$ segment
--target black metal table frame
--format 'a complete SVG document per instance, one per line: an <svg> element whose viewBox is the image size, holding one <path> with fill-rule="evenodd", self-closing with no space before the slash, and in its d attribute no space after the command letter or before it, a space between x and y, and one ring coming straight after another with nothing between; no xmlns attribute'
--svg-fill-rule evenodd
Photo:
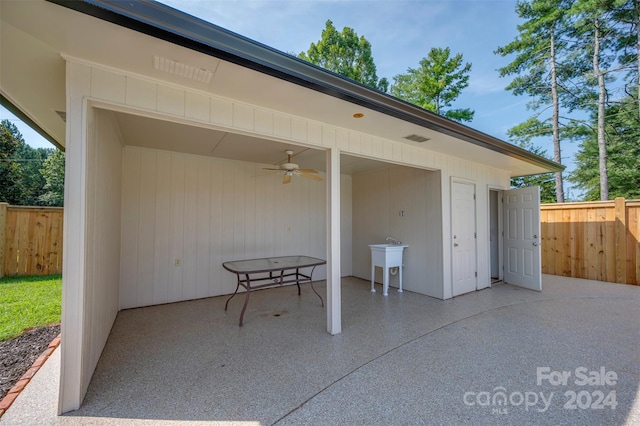
<svg viewBox="0 0 640 426"><path fill-rule="evenodd" d="M321 300L321 306L324 307L324 302L322 296L314 289L312 278L315 267L325 263L325 262L318 259L321 263L310 265L295 267L275 267L270 269L246 272L233 270L226 266L227 262L223 263L223 267L230 272L236 274L237 280L236 288L234 292L225 303L225 311L227 310L229 302L237 293L241 285L246 289L246 294L244 304L240 315L239 326L243 326L243 319L248 303L251 291L271 287L294 283L298 286L298 295L301 295L300 284L310 283L313 291ZM311 267L311 271L308 276L300 272L300 269ZM256 274L264 274L268 272L268 276L250 278L250 276ZM287 271L293 271L295 268L295 272L284 273ZM252 285L255 283L262 283L266 284ZM243 280L240 275L245 275ZM273 273L279 272L279 275ZM287 277L295 277L289 279Z"/></svg>

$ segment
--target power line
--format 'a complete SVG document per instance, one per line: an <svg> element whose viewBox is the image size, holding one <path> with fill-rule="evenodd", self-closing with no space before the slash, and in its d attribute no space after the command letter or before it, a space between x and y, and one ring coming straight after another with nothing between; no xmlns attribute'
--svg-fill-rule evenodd
<svg viewBox="0 0 640 426"><path fill-rule="evenodd" d="M0 159L0 161L9 162L25 162L34 161L43 162L47 160L48 159L16 159L11 158L7 159Z"/></svg>

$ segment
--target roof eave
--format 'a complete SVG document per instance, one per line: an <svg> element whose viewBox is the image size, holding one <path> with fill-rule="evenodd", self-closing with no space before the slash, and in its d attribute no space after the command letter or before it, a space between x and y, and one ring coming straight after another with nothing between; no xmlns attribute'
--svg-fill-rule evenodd
<svg viewBox="0 0 640 426"><path fill-rule="evenodd" d="M47 0L51 2L89 15L247 68L365 107L402 120L446 134L479 146L538 166L551 172L562 171L564 166L521 148L388 95L255 41L162 4L152 1L123 2L118 0L85 0L81 1L59 0Z"/></svg>
<svg viewBox="0 0 640 426"><path fill-rule="evenodd" d="M0 92L0 104L15 116L19 119L25 123L44 138L52 144L58 149L64 152L65 148L54 138L19 108L16 106L8 99L2 94Z"/></svg>

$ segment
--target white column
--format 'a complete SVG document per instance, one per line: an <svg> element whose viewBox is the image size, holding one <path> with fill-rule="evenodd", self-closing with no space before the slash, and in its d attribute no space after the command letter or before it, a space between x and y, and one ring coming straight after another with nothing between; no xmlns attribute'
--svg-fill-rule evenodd
<svg viewBox="0 0 640 426"><path fill-rule="evenodd" d="M79 408L84 396L82 367L83 363L85 312L84 300L85 296L85 252L86 176L86 109L83 98L90 93L91 71L89 67L67 62L66 75L67 100L66 105L65 183L64 200L63 266L61 340L61 369L58 414Z"/></svg>
<svg viewBox="0 0 640 426"><path fill-rule="evenodd" d="M340 229L340 151L336 148L332 148L327 151L326 161L327 169L327 283L327 332L333 335L341 333L341 274L340 267L341 261L340 248L341 244Z"/></svg>

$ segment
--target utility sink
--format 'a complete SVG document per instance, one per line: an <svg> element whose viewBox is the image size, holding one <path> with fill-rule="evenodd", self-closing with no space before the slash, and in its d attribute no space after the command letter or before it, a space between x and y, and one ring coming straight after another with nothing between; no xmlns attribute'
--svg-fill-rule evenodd
<svg viewBox="0 0 640 426"><path fill-rule="evenodd" d="M399 280L399 287L398 292L402 292L403 250L409 246L406 244L374 244L369 245L371 252L371 292L375 292L374 284L375 266L383 268L383 295L388 296L389 276L390 268L398 268Z"/></svg>

